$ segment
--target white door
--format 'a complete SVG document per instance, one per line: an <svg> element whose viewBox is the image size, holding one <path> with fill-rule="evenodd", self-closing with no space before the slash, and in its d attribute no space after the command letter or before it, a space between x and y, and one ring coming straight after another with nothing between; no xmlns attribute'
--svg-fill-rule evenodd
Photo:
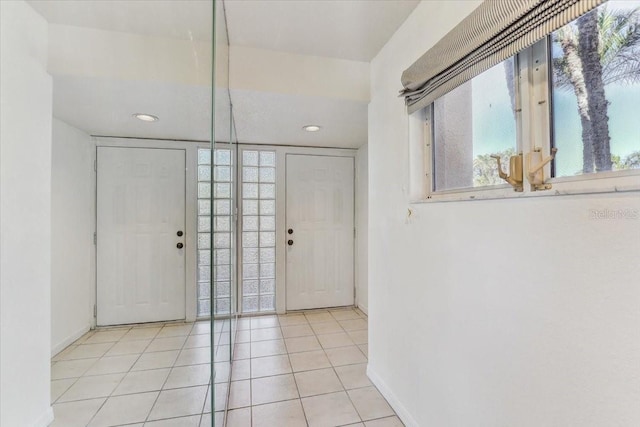
<svg viewBox="0 0 640 427"><path fill-rule="evenodd" d="M304 155L288 155L286 163L286 233L284 237L287 241L286 264L286 309L291 310L354 305L354 158Z"/></svg>
<svg viewBox="0 0 640 427"><path fill-rule="evenodd" d="M185 249L178 246L185 244L185 150L99 147L97 154L97 325L110 325L185 319Z"/></svg>

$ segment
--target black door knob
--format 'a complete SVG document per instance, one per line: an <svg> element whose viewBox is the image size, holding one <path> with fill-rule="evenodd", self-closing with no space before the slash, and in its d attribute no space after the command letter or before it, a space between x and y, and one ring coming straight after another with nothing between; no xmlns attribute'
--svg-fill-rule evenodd
<svg viewBox="0 0 640 427"><path fill-rule="evenodd" d="M176 245L178 249L182 249L184 247L183 243L177 243L177 245Z"/></svg>
<svg viewBox="0 0 640 427"><path fill-rule="evenodd" d="M181 237L181 235L182 237L184 233L183 232L183 231L178 231L177 234L177 236Z"/></svg>
<svg viewBox="0 0 640 427"><path fill-rule="evenodd" d="M287 232L289 233L287 234L293 234L293 229L289 228Z"/></svg>
<svg viewBox="0 0 640 427"><path fill-rule="evenodd" d="M289 246L293 245L294 241L293 243L293 240L288 240L287 243Z"/></svg>

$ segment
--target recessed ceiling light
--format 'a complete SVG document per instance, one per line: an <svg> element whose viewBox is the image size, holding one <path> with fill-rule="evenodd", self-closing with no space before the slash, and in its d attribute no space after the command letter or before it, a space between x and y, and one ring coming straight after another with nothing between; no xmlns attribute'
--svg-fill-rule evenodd
<svg viewBox="0 0 640 427"><path fill-rule="evenodd" d="M304 130L308 132L316 132L320 130L321 128L320 126L316 125L307 125L303 127L303 131Z"/></svg>
<svg viewBox="0 0 640 427"><path fill-rule="evenodd" d="M152 115L143 113L136 113L132 116L142 121L149 122L154 122L159 120L160 119L156 116Z"/></svg>

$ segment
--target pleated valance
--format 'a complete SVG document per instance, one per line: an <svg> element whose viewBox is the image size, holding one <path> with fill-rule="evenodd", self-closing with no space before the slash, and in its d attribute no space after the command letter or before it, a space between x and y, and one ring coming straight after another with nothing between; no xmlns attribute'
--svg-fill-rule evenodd
<svg viewBox="0 0 640 427"><path fill-rule="evenodd" d="M403 73L401 79L404 88L401 92L405 99L410 114L430 104L435 100L486 70L525 49L552 32L574 20L607 0L485 0L482 4L439 41Z"/></svg>

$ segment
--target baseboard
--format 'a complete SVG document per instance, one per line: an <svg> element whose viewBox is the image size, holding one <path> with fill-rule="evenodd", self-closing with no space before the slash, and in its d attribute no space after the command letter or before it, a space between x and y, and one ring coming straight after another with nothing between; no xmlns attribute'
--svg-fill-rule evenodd
<svg viewBox="0 0 640 427"><path fill-rule="evenodd" d="M368 316L368 307L367 307L363 305L358 304L357 307L359 309L363 312Z"/></svg>
<svg viewBox="0 0 640 427"><path fill-rule="evenodd" d="M35 427L46 427L50 425L54 420L54 415L53 408L50 406L36 421L32 426Z"/></svg>
<svg viewBox="0 0 640 427"><path fill-rule="evenodd" d="M397 398L382 379L371 369L371 365L368 363L366 372L368 377L377 388L394 410L406 427L419 427L419 425L404 406Z"/></svg>
<svg viewBox="0 0 640 427"><path fill-rule="evenodd" d="M69 346L71 344L81 337L90 330L90 325L88 324L82 327L59 343L54 346L51 351L51 356L53 357Z"/></svg>

